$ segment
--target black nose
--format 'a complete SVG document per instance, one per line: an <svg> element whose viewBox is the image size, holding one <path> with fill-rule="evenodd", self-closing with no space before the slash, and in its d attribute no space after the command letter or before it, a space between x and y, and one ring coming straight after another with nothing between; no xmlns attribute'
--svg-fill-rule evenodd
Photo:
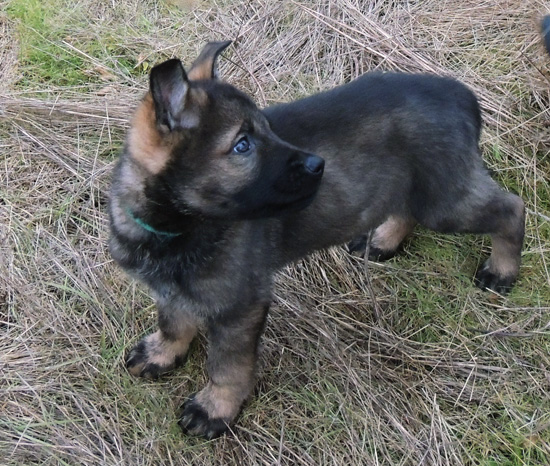
<svg viewBox="0 0 550 466"><path fill-rule="evenodd" d="M314 155L308 155L303 163L305 170L312 174L317 175L321 174L323 172L325 161L321 157Z"/></svg>

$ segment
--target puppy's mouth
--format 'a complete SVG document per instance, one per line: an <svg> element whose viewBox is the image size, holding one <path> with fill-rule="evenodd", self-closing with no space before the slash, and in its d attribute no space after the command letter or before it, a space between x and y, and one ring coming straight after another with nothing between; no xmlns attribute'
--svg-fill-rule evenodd
<svg viewBox="0 0 550 466"><path fill-rule="evenodd" d="M307 207L312 203L315 198L317 194L317 189L316 189L306 195L300 197L291 201L279 203L270 204L269 208L274 211L282 213L287 212L293 212L301 210Z"/></svg>
<svg viewBox="0 0 550 466"><path fill-rule="evenodd" d="M285 199L274 200L271 202L267 202L257 205L256 208L241 210L237 217L243 219L250 219L269 218L281 216L302 210L309 206L313 201L317 193L317 188L304 195L295 197L291 200Z"/></svg>

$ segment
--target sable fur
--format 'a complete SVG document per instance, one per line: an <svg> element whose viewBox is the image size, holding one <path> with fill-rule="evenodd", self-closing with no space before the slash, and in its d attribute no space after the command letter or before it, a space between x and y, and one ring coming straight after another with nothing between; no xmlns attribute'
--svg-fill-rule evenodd
<svg viewBox="0 0 550 466"><path fill-rule="evenodd" d="M518 275L524 227L524 204L519 197L502 191L487 174L478 147L482 119L476 98L464 85L445 77L374 72L333 90L298 101L260 111L246 95L217 79L216 58L229 43L209 43L187 73L175 59L152 69L150 91L137 109L123 154L114 173L110 209L112 235L109 250L120 265L151 288L156 300L159 318L159 331L143 340L128 354L127 365L132 374L156 377L181 363L198 328L206 329L209 341L207 386L184 403L180 424L185 431L211 438L221 434L232 423L253 387L257 348L272 295L272 277L279 268L315 250L350 241L356 253L365 249L365 235L374 228L371 252L376 257L391 257L417 222L436 231L491 234L494 251L476 276L479 287L507 291ZM156 233L143 228L134 218L149 225Z"/></svg>

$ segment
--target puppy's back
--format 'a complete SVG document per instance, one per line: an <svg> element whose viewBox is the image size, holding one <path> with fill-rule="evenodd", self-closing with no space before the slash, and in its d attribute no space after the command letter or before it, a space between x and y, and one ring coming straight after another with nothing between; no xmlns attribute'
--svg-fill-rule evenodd
<svg viewBox="0 0 550 466"><path fill-rule="evenodd" d="M273 130L286 141L327 157L322 148L333 145L336 139L343 144L352 141L356 144L361 144L361 138L380 140L384 135L380 133L382 121L386 123L389 130L400 129L409 133L410 141L440 137L428 125L441 128L441 132L454 131L457 124L469 132L463 136L478 141L481 123L481 117L477 99L469 89L454 79L432 75L396 73L368 73L349 83L325 92L290 103L278 105L264 109ZM470 128L464 128L465 120L469 123Z"/></svg>

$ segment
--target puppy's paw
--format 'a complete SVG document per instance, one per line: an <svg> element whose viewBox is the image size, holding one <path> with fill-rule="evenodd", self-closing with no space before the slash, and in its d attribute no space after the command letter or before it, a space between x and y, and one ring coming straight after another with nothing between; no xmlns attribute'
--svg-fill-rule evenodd
<svg viewBox="0 0 550 466"><path fill-rule="evenodd" d="M376 262L382 262L388 260L392 258L397 254L397 250L385 250L378 248L372 245L369 249L369 253L368 260Z"/></svg>
<svg viewBox="0 0 550 466"><path fill-rule="evenodd" d="M180 342L171 340L165 338L159 330L141 340L129 353L126 359L126 366L128 370L132 375L152 379L156 379L163 374L183 365L185 363L187 356L188 345L184 345Z"/></svg>
<svg viewBox="0 0 550 466"><path fill-rule="evenodd" d="M477 271L474 280L476 286L483 290L491 290L499 294L505 294L510 291L516 279L516 275L504 275L504 276L493 271L490 262L486 261Z"/></svg>
<svg viewBox="0 0 550 466"><path fill-rule="evenodd" d="M229 429L229 424L230 420L225 420L222 418L211 418L206 409L197 401L195 393L186 401L182 407L182 413L178 423L185 434L201 436L209 440L219 437Z"/></svg>
<svg viewBox="0 0 550 466"><path fill-rule="evenodd" d="M359 257L364 257L366 251L367 235L363 235L356 238L348 243L347 247L350 254Z"/></svg>
<svg viewBox="0 0 550 466"><path fill-rule="evenodd" d="M218 437L227 431L237 416L248 391L248 390L238 385L216 385L210 381L204 389L193 395L186 401L182 407L182 412L179 424L183 431L189 434L202 436L208 439L212 439Z"/></svg>
<svg viewBox="0 0 550 466"><path fill-rule="evenodd" d="M376 246L372 242L369 248L368 257L369 261L381 262L389 259L395 256L398 250L385 250L380 248ZM367 237L368 236L364 235L359 237L348 243L348 249L349 253L355 256L360 257L364 257L367 247Z"/></svg>

